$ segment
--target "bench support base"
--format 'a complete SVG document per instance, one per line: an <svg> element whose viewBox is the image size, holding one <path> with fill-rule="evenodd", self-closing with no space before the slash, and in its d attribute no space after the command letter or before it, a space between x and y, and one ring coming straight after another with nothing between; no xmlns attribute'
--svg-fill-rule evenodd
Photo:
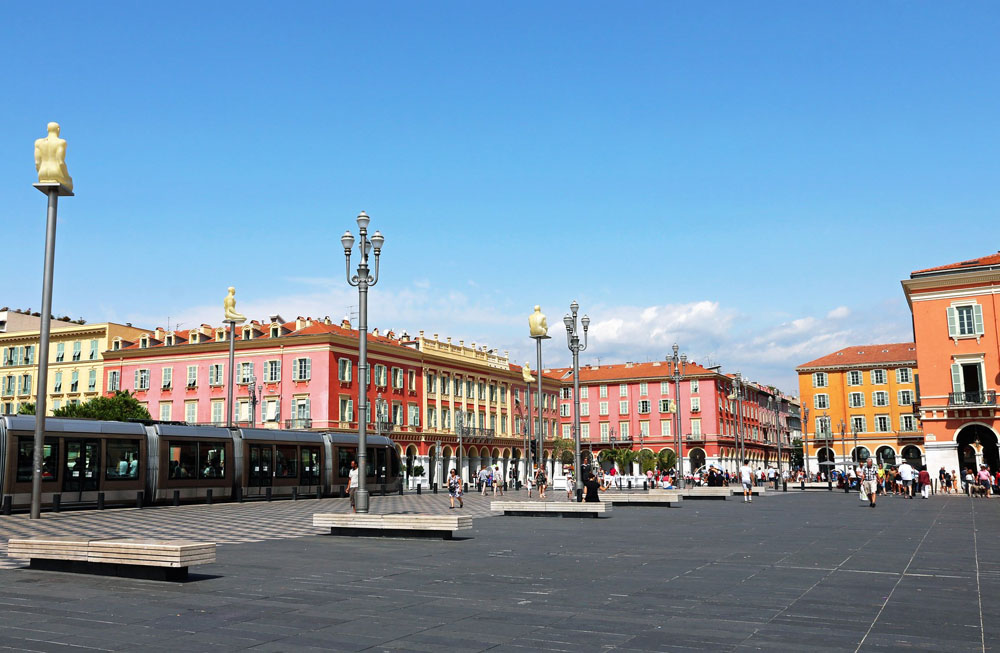
<svg viewBox="0 0 1000 653"><path fill-rule="evenodd" d="M178 582L188 580L188 567L161 567L141 565L136 565L36 558L31 558L29 567L36 570L55 571L114 576L140 579Z"/></svg>
<svg viewBox="0 0 1000 653"><path fill-rule="evenodd" d="M556 517L579 518L585 518L589 517L600 518L600 513L581 512L532 511L517 510L515 511L503 511L504 516L518 516L541 517Z"/></svg>
<svg viewBox="0 0 1000 653"><path fill-rule="evenodd" d="M453 540L453 532L449 530L435 530L393 529L382 529L355 527L330 527L330 534L334 535L356 537L394 537L417 538L438 538L446 540Z"/></svg>

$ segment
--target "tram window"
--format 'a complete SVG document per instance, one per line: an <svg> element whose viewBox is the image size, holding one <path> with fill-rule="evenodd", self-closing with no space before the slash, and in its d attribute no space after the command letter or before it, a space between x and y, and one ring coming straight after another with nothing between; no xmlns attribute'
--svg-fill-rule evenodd
<svg viewBox="0 0 1000 653"><path fill-rule="evenodd" d="M350 471L350 463L355 460L355 450L340 447L338 450L338 474L339 478L348 478Z"/></svg>
<svg viewBox="0 0 1000 653"><path fill-rule="evenodd" d="M16 478L17 482L31 482L33 478L33 460L34 442L32 437L20 437L18 441L18 462ZM59 455L58 450L58 440L51 438L46 438L43 448L43 455L42 478L43 482L53 482L57 480L56 473Z"/></svg>
<svg viewBox="0 0 1000 653"><path fill-rule="evenodd" d="M168 477L171 479L189 479L196 478L196 472L198 464L198 448L197 444L188 444L169 445L169 472Z"/></svg>
<svg viewBox="0 0 1000 653"><path fill-rule="evenodd" d="M390 450L390 474L392 478L400 477L400 459L397 452L393 449L394 450Z"/></svg>
<svg viewBox="0 0 1000 653"><path fill-rule="evenodd" d="M366 449L367 455L365 467L366 469L366 477L375 477L375 449L368 447Z"/></svg>
<svg viewBox="0 0 1000 653"><path fill-rule="evenodd" d="M300 485L318 485L320 477L320 449L316 447L302 447L301 452L302 468Z"/></svg>
<svg viewBox="0 0 1000 653"><path fill-rule="evenodd" d="M225 475L225 447L224 443L199 443L199 464L200 474L199 478L207 479L216 478L223 478Z"/></svg>
<svg viewBox="0 0 1000 653"><path fill-rule="evenodd" d="M276 446L275 469L274 478L295 478L298 476L297 469L297 452L295 446Z"/></svg>
<svg viewBox="0 0 1000 653"><path fill-rule="evenodd" d="M108 440L106 444L107 454L105 479L110 480L137 479L139 470L140 445L138 440Z"/></svg>

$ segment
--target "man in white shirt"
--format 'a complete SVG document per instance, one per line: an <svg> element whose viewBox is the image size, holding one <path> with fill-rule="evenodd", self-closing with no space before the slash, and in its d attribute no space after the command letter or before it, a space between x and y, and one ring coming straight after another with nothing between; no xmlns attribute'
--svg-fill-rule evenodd
<svg viewBox="0 0 1000 653"><path fill-rule="evenodd" d="M349 474L349 481L347 491L350 498L350 502L352 509L356 513L355 496L355 492L358 486L358 470L356 461L351 461L350 465L351 467Z"/></svg>
<svg viewBox="0 0 1000 653"><path fill-rule="evenodd" d="M913 489L914 469L905 459L902 464L898 466L898 471L903 484L904 492L904 497L912 499L913 497Z"/></svg>
<svg viewBox="0 0 1000 653"><path fill-rule="evenodd" d="M744 494L744 502L752 502L753 471L749 465L749 459L744 459L743 464L740 468L740 478Z"/></svg>

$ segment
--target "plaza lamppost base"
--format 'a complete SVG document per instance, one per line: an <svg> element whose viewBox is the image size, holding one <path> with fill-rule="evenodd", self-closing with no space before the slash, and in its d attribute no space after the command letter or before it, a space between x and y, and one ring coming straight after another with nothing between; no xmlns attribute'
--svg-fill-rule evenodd
<svg viewBox="0 0 1000 653"><path fill-rule="evenodd" d="M369 513L369 500L370 494L366 487L365 489L359 488L354 491L355 497L355 510L359 513Z"/></svg>

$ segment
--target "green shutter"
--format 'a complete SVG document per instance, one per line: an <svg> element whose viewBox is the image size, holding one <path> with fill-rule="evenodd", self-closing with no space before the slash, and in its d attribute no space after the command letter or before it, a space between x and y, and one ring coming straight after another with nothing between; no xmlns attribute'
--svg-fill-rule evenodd
<svg viewBox="0 0 1000 653"><path fill-rule="evenodd" d="M962 373L960 364L951 364L951 370L953 386L953 392L958 393L962 391Z"/></svg>
<svg viewBox="0 0 1000 653"><path fill-rule="evenodd" d="M949 337L957 337L958 333L956 310L954 307L947 307L947 318Z"/></svg>
<svg viewBox="0 0 1000 653"><path fill-rule="evenodd" d="M982 306L978 304L973 305L974 319L974 332L978 335L984 334L984 327L982 311Z"/></svg>

